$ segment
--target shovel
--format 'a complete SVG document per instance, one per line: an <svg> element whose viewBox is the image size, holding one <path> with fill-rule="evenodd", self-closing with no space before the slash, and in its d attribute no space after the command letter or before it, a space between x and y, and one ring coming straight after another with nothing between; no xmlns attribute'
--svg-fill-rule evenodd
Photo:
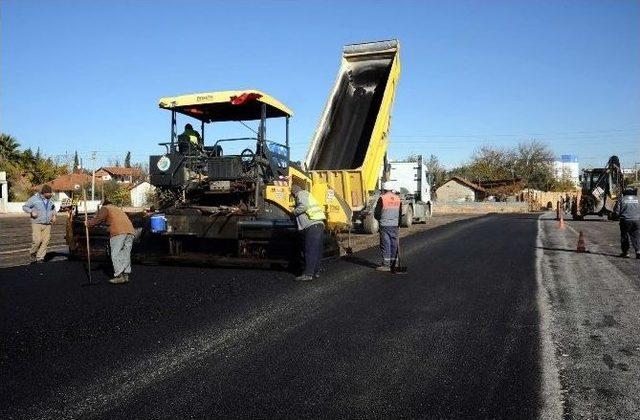
<svg viewBox="0 0 640 420"><path fill-rule="evenodd" d="M397 248L395 264L392 266L392 270L391 270L393 274L407 274L408 270L406 266L402 266L401 263L400 257L401 253L400 248L400 236L398 231L397 246Z"/></svg>
<svg viewBox="0 0 640 420"><path fill-rule="evenodd" d="M346 247L345 248L346 255L350 256L351 254L352 256L353 252L351 241L351 227L349 227L348 234L348 246Z"/></svg>

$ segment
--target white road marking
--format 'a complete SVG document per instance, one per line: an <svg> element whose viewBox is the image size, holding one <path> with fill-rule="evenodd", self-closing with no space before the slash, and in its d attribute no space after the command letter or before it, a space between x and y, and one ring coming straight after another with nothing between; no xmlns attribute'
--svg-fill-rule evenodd
<svg viewBox="0 0 640 420"><path fill-rule="evenodd" d="M551 326L551 307L548 294L543 282L543 269L542 265L544 250L541 236L543 227L541 221L543 214L537 220L536 276L537 286L537 294L536 298L539 316L540 354L541 378L540 391L542 406L539 414L539 418L544 419L563 419L563 406L561 398L561 387L558 368L553 341L550 330Z"/></svg>

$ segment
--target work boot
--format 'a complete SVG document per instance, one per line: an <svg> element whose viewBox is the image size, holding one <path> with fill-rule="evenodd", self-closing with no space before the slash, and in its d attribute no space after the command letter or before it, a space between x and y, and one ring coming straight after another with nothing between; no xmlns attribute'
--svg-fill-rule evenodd
<svg viewBox="0 0 640 420"><path fill-rule="evenodd" d="M122 276L124 277L125 281L125 282L129 282L130 278L129 280L129 274L131 273L123 273Z"/></svg>
<svg viewBox="0 0 640 420"><path fill-rule="evenodd" d="M313 276L308 275L304 274L301 275L296 277L295 280L300 282L304 282L313 280Z"/></svg>
<svg viewBox="0 0 640 420"><path fill-rule="evenodd" d="M107 280L112 284L122 284L127 282L128 280L123 274L116 276L114 278Z"/></svg>
<svg viewBox="0 0 640 420"><path fill-rule="evenodd" d="M376 267L376 271L386 272L390 272L391 270L390 266L383 265Z"/></svg>
<svg viewBox="0 0 640 420"><path fill-rule="evenodd" d="M623 253L619 254L619 257L624 258L629 258L630 256L629 252L621 252Z"/></svg>

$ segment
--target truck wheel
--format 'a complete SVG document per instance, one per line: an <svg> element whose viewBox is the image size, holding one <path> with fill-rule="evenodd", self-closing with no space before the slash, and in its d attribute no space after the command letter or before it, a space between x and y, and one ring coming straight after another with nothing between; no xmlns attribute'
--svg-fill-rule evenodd
<svg viewBox="0 0 640 420"><path fill-rule="evenodd" d="M582 215L574 214L572 217L573 220L580 221L584 219L584 217Z"/></svg>
<svg viewBox="0 0 640 420"><path fill-rule="evenodd" d="M431 203L428 203L426 207L425 218L424 216L423 223L426 223L428 218L431 218L433 215L433 211Z"/></svg>
<svg viewBox="0 0 640 420"><path fill-rule="evenodd" d="M373 214L368 214L363 221L362 225L364 233L369 234L374 234L378 232L379 230L379 226L378 222L373 216Z"/></svg>
<svg viewBox="0 0 640 420"><path fill-rule="evenodd" d="M413 221L413 208L409 207L404 215L401 216L401 226L404 227L409 227L412 225Z"/></svg>

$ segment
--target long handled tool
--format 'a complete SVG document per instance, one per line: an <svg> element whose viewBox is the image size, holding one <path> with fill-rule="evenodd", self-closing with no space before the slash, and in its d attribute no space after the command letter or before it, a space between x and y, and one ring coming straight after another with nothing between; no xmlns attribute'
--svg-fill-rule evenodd
<svg viewBox="0 0 640 420"><path fill-rule="evenodd" d="M86 247L87 255L87 267L88 267L87 271L89 284L92 284L91 265L90 239L89 238L89 229L87 225L88 218L87 213L87 204L86 191L83 187L83 193L85 224Z"/></svg>
<svg viewBox="0 0 640 420"><path fill-rule="evenodd" d="M400 240L400 236L398 231L396 258L394 266L392 268L392 272L395 274L407 274L408 270L406 266L404 266L400 265L401 260L400 259L401 253Z"/></svg>
<svg viewBox="0 0 640 420"><path fill-rule="evenodd" d="M352 227L349 227L348 234L348 245L345 249L346 255L350 256L351 254L352 256L353 252L351 240L351 233Z"/></svg>

